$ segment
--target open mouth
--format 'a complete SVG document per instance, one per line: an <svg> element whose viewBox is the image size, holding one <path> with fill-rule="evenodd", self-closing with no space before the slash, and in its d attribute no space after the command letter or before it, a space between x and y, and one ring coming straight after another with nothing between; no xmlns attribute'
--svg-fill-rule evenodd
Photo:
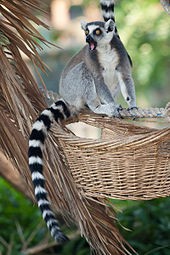
<svg viewBox="0 0 170 255"><path fill-rule="evenodd" d="M96 49L97 44L95 40L90 36L87 36L86 39L86 41L89 45L89 49L92 51Z"/></svg>
<svg viewBox="0 0 170 255"><path fill-rule="evenodd" d="M89 47L91 51L95 50L96 47L96 43L94 42L89 42Z"/></svg>

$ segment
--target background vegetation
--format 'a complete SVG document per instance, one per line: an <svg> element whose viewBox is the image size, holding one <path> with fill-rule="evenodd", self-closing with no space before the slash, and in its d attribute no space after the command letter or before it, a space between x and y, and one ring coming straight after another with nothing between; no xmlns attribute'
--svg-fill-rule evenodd
<svg viewBox="0 0 170 255"><path fill-rule="evenodd" d="M170 31L169 27L170 23L170 18L163 10L158 0L143 1L139 0L123 0L118 2L116 9L116 14L117 26L121 37L133 61L133 74L136 85L138 104L142 106L164 106L169 101L170 89L170 83L169 85L170 76L169 72L170 68ZM57 245L40 252L28 253L28 248L34 247L37 245L42 245L49 239L49 244L53 244L42 221L39 211L36 207L33 207L31 202L26 199L14 190L4 181L0 179L0 254L9 255L14 255L23 254L24 249L26 254L57 254L64 255L71 254L84 255L90 253L87 243L83 240L76 237L64 247L58 246ZM113 201L118 210L118 224L123 235L141 255L147 255L151 254L158 255L170 255L170 198L166 198L145 202ZM57 67L55 61L53 65L49 59L49 66L52 65L53 73L45 78L45 82L48 87L49 76L53 78L52 82L54 85L54 80L56 76L55 66L58 69L57 77L61 69L60 63ZM50 36L52 38L58 38L58 33L53 32ZM98 3L98 1L88 1L86 0L82 2L87 6L90 2L94 2ZM63 59L61 54L61 59L64 63L69 56ZM56 58L55 54L52 58Z"/></svg>

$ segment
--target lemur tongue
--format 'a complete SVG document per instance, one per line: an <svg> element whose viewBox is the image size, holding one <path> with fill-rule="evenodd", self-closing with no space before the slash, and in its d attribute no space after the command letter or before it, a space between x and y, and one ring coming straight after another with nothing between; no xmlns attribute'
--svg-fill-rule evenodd
<svg viewBox="0 0 170 255"><path fill-rule="evenodd" d="M91 42L90 41L89 47L90 45L90 50L94 50L95 48L95 44Z"/></svg>

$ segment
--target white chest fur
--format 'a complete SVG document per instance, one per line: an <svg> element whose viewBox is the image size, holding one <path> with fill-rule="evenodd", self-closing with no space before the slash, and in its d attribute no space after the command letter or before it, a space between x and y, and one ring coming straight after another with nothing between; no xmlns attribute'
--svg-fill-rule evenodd
<svg viewBox="0 0 170 255"><path fill-rule="evenodd" d="M105 46L107 47L101 47L97 49L98 51L98 56L99 62L103 70L102 74L104 78L105 84L109 87L110 91L112 91L117 87L118 81L117 73L116 68L118 64L119 58L118 60L118 56L115 50L113 49L111 49L110 45Z"/></svg>

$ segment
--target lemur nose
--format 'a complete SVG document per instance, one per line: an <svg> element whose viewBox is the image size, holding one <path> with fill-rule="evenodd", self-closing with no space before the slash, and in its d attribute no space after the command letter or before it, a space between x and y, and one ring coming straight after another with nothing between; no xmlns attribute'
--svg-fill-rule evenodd
<svg viewBox="0 0 170 255"><path fill-rule="evenodd" d="M93 38L89 35L87 35L86 38L86 42L89 43L93 41Z"/></svg>

